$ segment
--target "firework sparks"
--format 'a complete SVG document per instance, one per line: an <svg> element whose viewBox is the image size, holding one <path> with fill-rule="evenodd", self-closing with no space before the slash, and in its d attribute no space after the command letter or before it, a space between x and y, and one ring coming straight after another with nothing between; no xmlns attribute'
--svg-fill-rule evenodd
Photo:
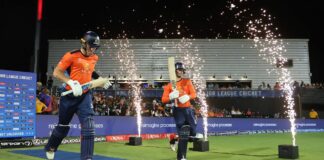
<svg viewBox="0 0 324 160"><path fill-rule="evenodd" d="M274 72L279 76L278 81L282 86L283 94L284 92L286 104L284 106L287 110L288 117L291 124L292 142L293 146L297 145L295 137L296 133L296 128L295 121L296 113L294 109L293 86L293 81L291 78L289 70L284 68L283 65L287 60L287 58L283 56L286 51L284 42L282 40L278 39L281 35L278 33L274 33L279 29L274 26L272 22L274 18L264 9L260 8L260 16L256 19L254 14L247 12L250 10L246 9L241 10L238 4L234 4L235 1L228 2L227 8L234 13L234 18L238 19L241 21L246 20L245 26L240 27L235 24L233 25L234 33L239 34L243 32L238 29L247 27L246 34L242 36L252 40L254 44L252 47L258 49L260 53L259 56L268 63L275 67L266 71L269 73ZM243 1L238 2L242 3Z"/></svg>
<svg viewBox="0 0 324 160"><path fill-rule="evenodd" d="M162 27L161 29L158 30L159 33L162 33L163 31Z"/></svg>
<svg viewBox="0 0 324 160"><path fill-rule="evenodd" d="M283 63L287 62L287 58L283 55L286 51L285 46L282 40L275 39L280 36L276 34L271 30L272 22L267 22L272 19L267 19L267 17L271 17L266 14L266 10L261 9L261 19L255 19L254 21L250 21L247 25L248 29L248 33L253 40L255 48L259 49L260 54L262 58L272 65L278 67L278 69L273 69L279 76L278 82L282 85L282 89L284 93L286 103L284 107L287 109L287 113L291 124L292 142L295 147L296 141L295 137L296 133L296 128L295 121L296 113L294 109L294 105L293 92L294 89L292 85L293 81L291 78L289 69L283 68ZM263 36L259 34L264 34Z"/></svg>
<svg viewBox="0 0 324 160"><path fill-rule="evenodd" d="M122 71L126 71L128 77L126 80L127 83L130 84L131 90L130 88L130 93L132 100L133 105L135 106L137 117L138 137L140 137L141 133L141 126L142 122L141 111L141 100L142 102L141 93L141 89L139 83L135 83L135 80L139 79L139 77L137 74L137 67L134 61L134 57L135 57L133 49L129 49L131 45L130 44L128 39L124 36L124 39L120 39L115 41L114 44L115 47L119 48L117 53L117 59L119 60L120 64L120 68Z"/></svg>
<svg viewBox="0 0 324 160"><path fill-rule="evenodd" d="M199 56L198 51L199 51L197 47L192 47L192 40L183 38L180 43L176 44L176 48L178 49L181 54L182 52L181 58L186 67L186 71L191 79L192 76L192 80L194 85L196 89L198 99L198 103L201 107L200 112L203 118L204 136L204 140L207 141L208 125L208 105L206 101L206 91L205 93L206 87L206 82L204 78L200 73L200 72L203 67L201 63L205 62Z"/></svg>

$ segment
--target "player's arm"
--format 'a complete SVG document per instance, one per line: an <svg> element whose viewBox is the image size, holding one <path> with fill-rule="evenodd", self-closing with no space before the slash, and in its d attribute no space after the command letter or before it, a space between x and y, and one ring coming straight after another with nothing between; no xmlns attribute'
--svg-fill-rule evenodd
<svg viewBox="0 0 324 160"><path fill-rule="evenodd" d="M82 88L80 84L77 80L73 80L67 77L66 77L64 73L66 69L72 65L72 61L73 61L71 53L69 53L69 52L65 54L56 67L53 73L54 77L67 84L71 87L74 96L81 96L82 94Z"/></svg>
<svg viewBox="0 0 324 160"><path fill-rule="evenodd" d="M58 65L54 70L53 74L55 78L56 78L65 83L66 83L71 79L64 75L65 70L61 69Z"/></svg>
<svg viewBox="0 0 324 160"><path fill-rule="evenodd" d="M195 99L196 97L196 92L194 87L191 81L188 82L188 83L190 94L189 93L190 99Z"/></svg>
<svg viewBox="0 0 324 160"><path fill-rule="evenodd" d="M104 78L102 77L95 71L93 71L92 75L92 79L99 79ZM102 87L102 88L107 89L112 85L108 79L107 78L103 86Z"/></svg>
<svg viewBox="0 0 324 160"><path fill-rule="evenodd" d="M66 83L71 79L64 74L64 73L67 69L68 68L72 65L73 57L72 59L72 54L69 52L65 54L59 62L55 69L54 68L53 76L63 82Z"/></svg>
<svg viewBox="0 0 324 160"><path fill-rule="evenodd" d="M169 84L164 87L164 91L162 97L162 103L168 103L170 100L169 95L172 89L171 88L171 84Z"/></svg>
<svg viewBox="0 0 324 160"><path fill-rule="evenodd" d="M99 79L97 78L102 77L95 71L93 71L92 75L92 79Z"/></svg>

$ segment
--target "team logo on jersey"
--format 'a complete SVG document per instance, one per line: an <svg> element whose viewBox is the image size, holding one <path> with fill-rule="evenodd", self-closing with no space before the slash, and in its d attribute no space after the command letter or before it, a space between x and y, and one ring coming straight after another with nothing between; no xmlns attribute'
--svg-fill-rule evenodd
<svg viewBox="0 0 324 160"><path fill-rule="evenodd" d="M89 62L85 60L84 60L81 58L79 58L78 61L80 65L81 68L82 66L82 72L88 73L91 72L91 68Z"/></svg>
<svg viewBox="0 0 324 160"><path fill-rule="evenodd" d="M89 63L85 63L87 62L81 64L83 64L83 70L85 71L89 71L90 70L90 66Z"/></svg>

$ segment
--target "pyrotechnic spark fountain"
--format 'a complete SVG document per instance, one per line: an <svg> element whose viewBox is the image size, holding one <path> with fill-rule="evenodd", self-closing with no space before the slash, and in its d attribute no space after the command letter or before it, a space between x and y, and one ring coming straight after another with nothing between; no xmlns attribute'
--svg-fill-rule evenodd
<svg viewBox="0 0 324 160"><path fill-rule="evenodd" d="M134 106L135 106L137 117L138 137L140 137L141 133L141 126L142 122L141 111L141 100L142 102L141 93L141 89L139 84L134 82L136 81L135 80L139 79L137 73L137 67L134 58L135 57L133 49L129 49L131 45L130 44L128 39L124 36L123 35L123 39L121 39L114 41L114 46L118 48L119 48L117 54L116 52L116 56L120 63L120 68L122 71L127 73L127 78L126 82L129 83L131 88L130 93L132 100Z"/></svg>
<svg viewBox="0 0 324 160"><path fill-rule="evenodd" d="M186 71L190 78L192 77L192 80L194 85L196 89L198 99L200 107L200 112L203 118L204 134L204 140L207 141L208 125L208 118L207 120L208 114L208 105L206 101L206 91L205 93L206 87L206 82L204 78L200 73L200 72L203 67L202 63L204 63L204 59L203 61L199 56L198 51L199 51L197 47L193 47L191 41L193 40L183 38L176 46L180 53L182 53L180 57L187 68L187 70Z"/></svg>
<svg viewBox="0 0 324 160"><path fill-rule="evenodd" d="M284 93L286 102L284 107L288 109L287 110L288 116L291 124L292 142L293 146L295 146L296 142L295 138L296 132L295 119L296 113L294 109L293 89L293 82L290 75L290 71L282 66L286 61L287 63L287 58L283 55L286 51L283 41L275 39L275 38L279 37L271 30L272 22L267 23L267 20L271 21L271 18L267 19L267 18L272 16L266 14L266 10L261 9L261 19L255 19L254 21L250 21L247 25L248 29L248 33L255 43L254 47L260 50L260 56L273 66L278 66L278 69L274 69L279 76L278 82L282 85L282 89ZM263 36L259 36L260 33L266 34Z"/></svg>
<svg viewBox="0 0 324 160"><path fill-rule="evenodd" d="M236 35L243 32L238 30L245 27L248 29L243 33L247 33L242 37L246 37L253 40L254 44L253 48L258 49L260 53L259 56L273 66L274 66L269 73L273 71L279 76L278 81L282 85L282 89L284 94L286 103L284 106L287 110L287 113L291 124L292 142L293 146L296 146L296 138L295 140L296 130L295 119L296 113L294 109L293 86L293 81L291 78L289 70L283 67L283 64L288 61L284 54L286 52L285 45L282 40L278 39L280 36L280 34L274 32L279 29L274 26L272 22L274 18L264 9L259 10L261 11L259 18L254 18L258 15L254 15L248 12L250 9L245 9L241 10L239 6L238 1L229 1L227 8L234 13L234 18L238 19L241 21L245 20L246 26L242 26L240 27L236 24L232 27L237 30ZM244 0L240 0L239 3L242 3Z"/></svg>

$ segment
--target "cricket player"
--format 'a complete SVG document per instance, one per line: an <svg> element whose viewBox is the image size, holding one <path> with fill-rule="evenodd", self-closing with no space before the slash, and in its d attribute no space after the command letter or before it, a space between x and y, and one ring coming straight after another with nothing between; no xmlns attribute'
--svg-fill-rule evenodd
<svg viewBox="0 0 324 160"><path fill-rule="evenodd" d="M45 148L47 159L54 159L54 155L62 141L67 135L70 128L69 124L75 113L77 114L81 127L81 160L92 160L94 148L94 137L95 133L93 116L94 114L92 102L92 93L88 90L82 90L81 85L95 79L101 78L95 71L95 67L98 57L94 52L100 47L100 40L98 35L92 31L87 31L81 39L81 49L69 52L66 53L55 68L53 75L58 79L66 84L65 90L72 90L73 94L60 97L59 119L58 124L53 131ZM111 85L108 79L102 87L106 89ZM67 70L69 76L64 75Z"/></svg>
<svg viewBox="0 0 324 160"><path fill-rule="evenodd" d="M175 103L177 103L173 108L173 113L179 138L177 154L177 160L186 160L187 147L189 136L196 136L196 128L197 124L194 111L190 102L190 100L196 98L196 92L192 83L190 79L182 78L185 73L185 68L182 62L175 62L176 77L176 89L172 89L172 85L170 82L166 87L165 85L162 100L163 103L167 103L174 100Z"/></svg>

